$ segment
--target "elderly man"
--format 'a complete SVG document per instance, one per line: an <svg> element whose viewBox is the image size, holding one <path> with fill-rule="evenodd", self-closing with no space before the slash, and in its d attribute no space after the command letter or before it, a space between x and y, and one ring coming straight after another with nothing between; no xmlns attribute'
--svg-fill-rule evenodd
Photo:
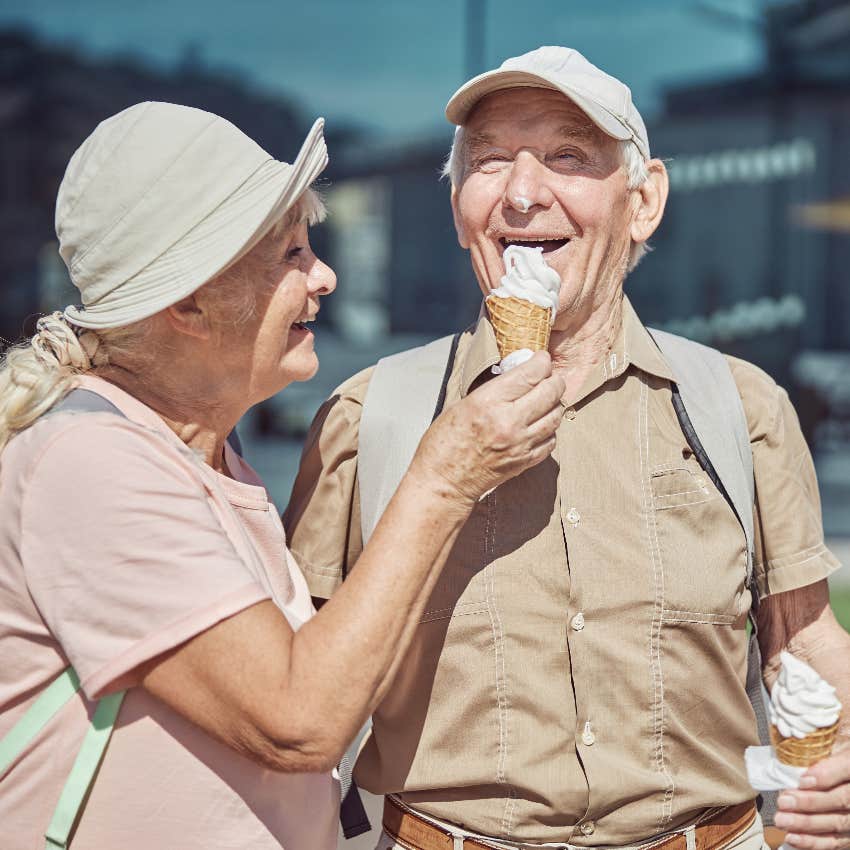
<svg viewBox="0 0 850 850"><path fill-rule="evenodd" d="M732 465L752 456L750 502L736 506L713 467L720 459L695 441L681 408L677 372L688 371L687 357L674 363L640 321L623 292L624 280L661 220L669 187L664 163L651 157L645 127L627 88L569 48L545 47L511 60L464 85L448 102L447 117L458 126L448 168L456 230L484 294L499 286L506 245L535 245L562 279L559 308L549 343L553 364L565 381L564 413L551 459L483 497L463 529L418 627L419 631L359 755L355 776L365 789L386 795L383 846L428 848L644 845L673 850L715 847L762 848L763 837L744 763L744 749L758 741L754 714L746 693L748 642L745 625L752 599L762 598L756 619L768 685L775 676L783 647L809 662L850 704L850 639L831 616L825 577L839 565L823 543L817 487L811 460L787 395L753 365L719 356L742 420L744 450ZM328 598L354 564L372 520L361 521L376 463L392 463L395 449L380 442L364 457L361 415L376 373L369 369L344 383L316 416L285 521L291 545L317 598ZM850 753L845 750L806 772L800 790L781 794L778 822L797 848L819 850L850 846ZM492 327L485 316L455 339L439 396L451 404L488 379L498 358ZM396 408L385 412L390 443L408 427L421 370L411 352ZM687 405L693 417L700 402L700 383Z"/></svg>

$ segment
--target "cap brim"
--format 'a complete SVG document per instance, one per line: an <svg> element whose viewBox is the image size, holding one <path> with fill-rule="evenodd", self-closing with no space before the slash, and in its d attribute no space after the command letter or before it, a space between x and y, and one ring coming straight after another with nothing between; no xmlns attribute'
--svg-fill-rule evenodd
<svg viewBox="0 0 850 850"><path fill-rule="evenodd" d="M320 175L328 163L327 149L323 137L324 119L319 118L312 127L292 165L271 159L265 163L238 189L180 240L132 278L114 289L101 300L81 308L70 306L64 311L68 319L79 326L94 329L118 327L149 317L187 296L244 257L269 231Z"/></svg>
<svg viewBox="0 0 850 850"><path fill-rule="evenodd" d="M452 124L460 125L464 123L473 107L484 97L494 92L508 89L526 87L551 89L559 92L572 101L608 136L621 141L634 140L642 151L643 145L626 124L621 121L602 105L576 89L564 86L545 76L525 71L507 70L495 70L477 76L460 88L448 102L445 112L447 118Z"/></svg>

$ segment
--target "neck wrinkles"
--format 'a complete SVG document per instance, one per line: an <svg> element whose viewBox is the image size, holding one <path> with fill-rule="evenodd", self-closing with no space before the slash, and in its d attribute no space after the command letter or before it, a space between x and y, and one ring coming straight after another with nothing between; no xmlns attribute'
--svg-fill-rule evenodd
<svg viewBox="0 0 850 850"><path fill-rule="evenodd" d="M144 404L156 413L184 444L198 454L211 467L216 471L232 477L224 459L224 443L245 410L230 408L217 400L206 400L198 403L188 394L155 389L161 386L168 388L171 382L166 379L164 383L150 379L158 376L148 376L143 380L131 371L114 365L95 369L90 373L115 385Z"/></svg>
<svg viewBox="0 0 850 850"><path fill-rule="evenodd" d="M552 330L550 348L554 371L561 375L567 384L563 400L565 404L572 404L579 400L578 396L592 370L601 364L615 345L623 331L623 291L619 286L605 301L594 306L588 318L577 322L577 327L563 330Z"/></svg>

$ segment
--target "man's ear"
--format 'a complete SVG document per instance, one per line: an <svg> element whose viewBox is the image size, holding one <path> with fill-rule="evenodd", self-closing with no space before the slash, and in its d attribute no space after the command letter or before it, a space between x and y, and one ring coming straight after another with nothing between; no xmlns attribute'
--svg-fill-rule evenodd
<svg viewBox="0 0 850 850"><path fill-rule="evenodd" d="M639 187L635 191L638 196L638 206L630 227L631 240L636 243L644 243L652 236L662 219L669 191L669 183L668 174L663 162L659 159L653 159L647 162L648 179Z"/></svg>
<svg viewBox="0 0 850 850"><path fill-rule="evenodd" d="M451 194L451 204L454 222L456 230L459 245L464 249L469 249L469 243L466 237L465 231L459 211L459 205L458 194L456 186L452 183Z"/></svg>
<svg viewBox="0 0 850 850"><path fill-rule="evenodd" d="M211 331L208 313L200 304L194 293L170 306L163 311L168 322L177 332L200 339L209 339Z"/></svg>

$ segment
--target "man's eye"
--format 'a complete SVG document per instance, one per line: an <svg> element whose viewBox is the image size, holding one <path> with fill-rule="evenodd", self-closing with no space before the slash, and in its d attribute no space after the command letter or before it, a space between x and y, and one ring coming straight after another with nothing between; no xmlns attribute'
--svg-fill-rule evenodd
<svg viewBox="0 0 850 850"><path fill-rule="evenodd" d="M508 155L494 153L481 156L476 161L475 165L480 168L490 165L497 165L505 163L509 161Z"/></svg>
<svg viewBox="0 0 850 850"><path fill-rule="evenodd" d="M294 246L289 249L286 253L286 260L291 262L298 258L302 251L303 250L301 246Z"/></svg>

